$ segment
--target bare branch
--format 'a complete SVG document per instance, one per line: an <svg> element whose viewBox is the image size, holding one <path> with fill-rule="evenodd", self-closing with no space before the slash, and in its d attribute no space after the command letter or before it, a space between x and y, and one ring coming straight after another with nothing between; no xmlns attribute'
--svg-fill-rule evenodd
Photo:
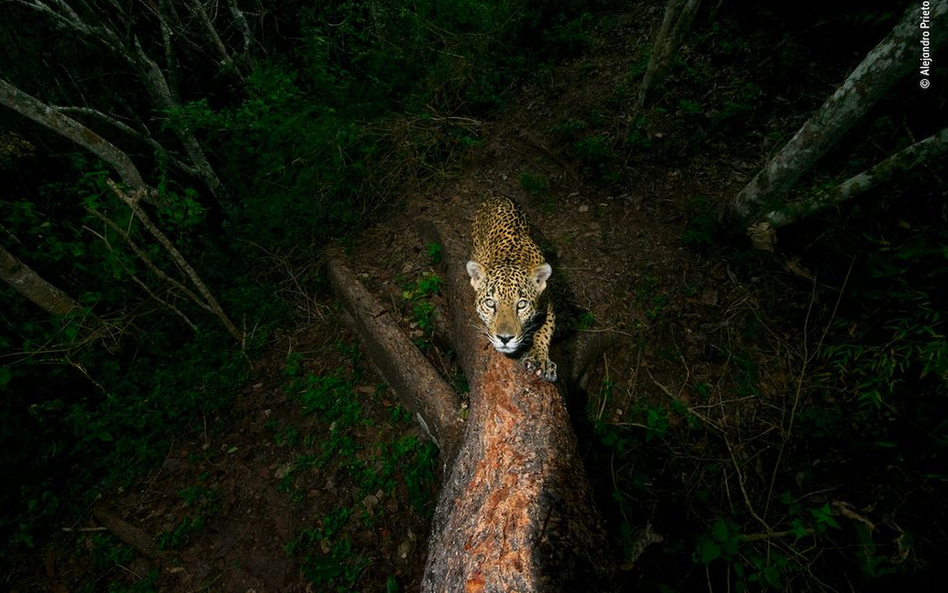
<svg viewBox="0 0 948 593"><path fill-rule="evenodd" d="M164 247L175 263L189 278L203 298L209 309L221 322L232 336L239 342L243 342L243 336L226 314L213 295L206 286L196 271L187 261L174 245L154 223L140 205L137 196L130 195L111 180L107 180L108 184L118 198L130 207L132 211L150 234Z"/></svg>
<svg viewBox="0 0 948 593"><path fill-rule="evenodd" d="M119 235L152 273L160 279L184 294L196 304L210 312L214 312L205 302L184 285L169 276L154 264L145 252L134 240L125 229L121 228L118 224L98 211L91 209L86 209L89 213L103 221L105 224Z"/></svg>
<svg viewBox="0 0 948 593"><path fill-rule="evenodd" d="M49 283L27 265L0 246L0 278L22 295L35 304L49 313L61 317L82 306L71 298L63 291Z"/></svg>
<svg viewBox="0 0 948 593"><path fill-rule="evenodd" d="M243 53L249 58L251 55L251 47L253 39L248 23L243 13L236 4L236 0L227 0L228 2L230 12L243 36Z"/></svg>
<svg viewBox="0 0 948 593"><path fill-rule="evenodd" d="M133 281L141 287L150 297L170 310L175 314L182 319L185 324L194 331L195 334L199 333L197 326L179 309L169 302L164 300L158 296L141 280L137 276L133 275L131 277Z"/></svg>
<svg viewBox="0 0 948 593"><path fill-rule="evenodd" d="M177 125L172 128L178 136L195 168L214 196L220 198L220 193L223 189L220 180L207 158L200 143L189 128L184 125ZM166 78L158 65L145 54L137 37L133 41L142 69L142 75L155 100L159 107L169 110L178 106Z"/></svg>
<svg viewBox="0 0 948 593"><path fill-rule="evenodd" d="M87 127L31 96L4 80L0 78L0 103L86 148L111 166L118 173L124 184L137 190L145 189L146 185L138 169L125 153Z"/></svg>
<svg viewBox="0 0 948 593"><path fill-rule="evenodd" d="M84 21L64 0L51 0L56 6L58 10L51 7L46 3L40 0L15 0L15 3L28 7L50 18L60 27L69 29L100 44L111 52L118 54L131 63L131 57L127 50L127 46L123 43L114 30L108 27L101 27L90 25Z"/></svg>
<svg viewBox="0 0 948 593"><path fill-rule="evenodd" d="M192 10L202 24L217 52L220 59L220 63L230 69L236 70L233 65L233 61L226 48L220 38L210 18L199 0L189 0Z"/></svg>
<svg viewBox="0 0 948 593"><path fill-rule="evenodd" d="M806 200L789 204L785 208L767 213L761 218L775 228L786 226L810 215L823 211L847 201L922 164L934 161L948 153L948 127L894 154L834 187Z"/></svg>
<svg viewBox="0 0 948 593"><path fill-rule="evenodd" d="M200 178L200 174L195 168L188 165L173 155L162 145L150 135L135 129L114 117L97 110L90 108L74 106L60 106L50 105L52 109L62 113L77 113L93 116L130 135L145 143L164 156L177 168L183 172Z"/></svg>

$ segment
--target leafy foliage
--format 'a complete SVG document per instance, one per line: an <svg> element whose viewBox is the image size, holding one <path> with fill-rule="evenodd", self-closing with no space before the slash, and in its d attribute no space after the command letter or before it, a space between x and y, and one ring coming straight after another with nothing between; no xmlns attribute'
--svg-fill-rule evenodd
<svg viewBox="0 0 948 593"><path fill-rule="evenodd" d="M324 468L331 463L358 487L333 502L331 510L316 520L316 524L306 528L287 546L287 552L300 558L303 574L315 585L346 591L355 590L359 577L373 561L373 551L362 544L354 543L349 535L357 524L361 529L371 529L382 520L386 511L381 502L394 496L396 490L402 489L414 512L425 516L431 512L430 503L435 480L436 447L430 442L419 438L411 429L411 417L402 407L392 405L389 415L393 430L401 435L389 440L379 440L373 448L360 444L354 433L367 429L372 423L359 402L365 396L356 390L362 373L356 355L352 365L340 366L327 375L305 375L296 377L287 389L298 400L303 414L317 413L321 425L328 427L328 435L320 439L303 438L313 451L299 457L283 475L281 488L300 504L304 498L302 486L306 481L305 469ZM291 375L296 375L296 361L290 359L287 366Z"/></svg>

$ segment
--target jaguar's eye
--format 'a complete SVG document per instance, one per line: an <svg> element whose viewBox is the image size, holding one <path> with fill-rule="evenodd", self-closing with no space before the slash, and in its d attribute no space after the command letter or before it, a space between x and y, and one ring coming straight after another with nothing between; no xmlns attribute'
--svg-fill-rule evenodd
<svg viewBox="0 0 948 593"><path fill-rule="evenodd" d="M494 309L495 307L495 302L492 298L488 298L484 300L484 305L490 309Z"/></svg>
<svg viewBox="0 0 948 593"><path fill-rule="evenodd" d="M528 304L527 300L523 299L522 299L518 301L517 305L517 309L518 311L523 310L527 308Z"/></svg>

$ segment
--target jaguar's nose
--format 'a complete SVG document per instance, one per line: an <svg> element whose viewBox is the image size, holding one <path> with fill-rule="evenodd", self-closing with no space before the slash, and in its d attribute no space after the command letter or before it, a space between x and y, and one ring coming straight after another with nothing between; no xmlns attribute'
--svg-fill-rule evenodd
<svg viewBox="0 0 948 593"><path fill-rule="evenodd" d="M512 335L497 335L498 340L504 345L507 345L513 337Z"/></svg>

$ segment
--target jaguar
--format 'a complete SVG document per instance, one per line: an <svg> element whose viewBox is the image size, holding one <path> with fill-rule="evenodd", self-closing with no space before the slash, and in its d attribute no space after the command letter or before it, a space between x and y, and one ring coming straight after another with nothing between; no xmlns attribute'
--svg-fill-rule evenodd
<svg viewBox="0 0 948 593"><path fill-rule="evenodd" d="M523 213L515 203L508 198L491 196L483 200L477 208L472 225L473 247L471 259L467 264L467 270L475 295L475 308L484 325L489 342L498 351L510 357L520 356L521 363L528 372L545 381L554 382L557 377L557 366L549 357L549 347L555 327L555 315L552 301L545 291L553 270L530 235L529 226Z"/></svg>

